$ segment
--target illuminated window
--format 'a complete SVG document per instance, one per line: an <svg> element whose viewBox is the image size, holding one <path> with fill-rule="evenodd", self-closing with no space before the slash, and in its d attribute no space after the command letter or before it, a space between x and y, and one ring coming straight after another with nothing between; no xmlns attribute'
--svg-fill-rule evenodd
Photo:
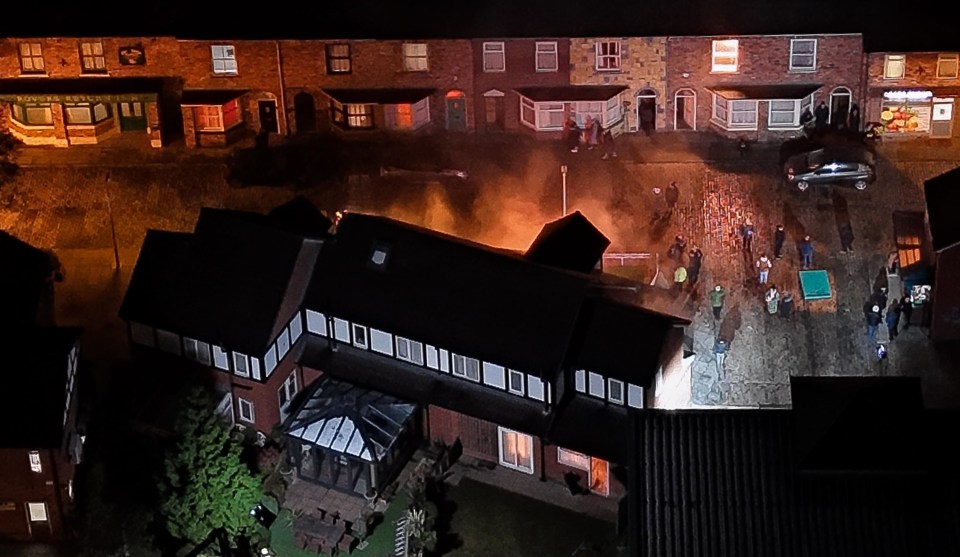
<svg viewBox="0 0 960 557"><path fill-rule="evenodd" d="M590 458L586 455L581 453L558 447L557 450L557 458L558 462L564 465L579 469L586 471L590 471Z"/></svg>
<svg viewBox="0 0 960 557"><path fill-rule="evenodd" d="M22 73L45 73L45 67L42 52L42 47L40 43L20 43L18 51L20 60L21 70Z"/></svg>
<svg viewBox="0 0 960 557"><path fill-rule="evenodd" d="M240 419L249 423L255 423L254 403L250 401L239 397L237 398L238 404L238 411Z"/></svg>
<svg viewBox="0 0 960 557"><path fill-rule="evenodd" d="M602 41L596 43L595 47L596 57L596 70L601 71L618 71L620 68L621 56L620 41Z"/></svg>
<svg viewBox="0 0 960 557"><path fill-rule="evenodd" d="M727 40L714 40L712 43L712 72L734 72L738 71L739 40L734 39Z"/></svg>
<svg viewBox="0 0 960 557"><path fill-rule="evenodd" d="M503 42L486 42L482 44L483 50L483 72L501 72L505 71L505 46Z"/></svg>
<svg viewBox="0 0 960 557"><path fill-rule="evenodd" d="M239 72L236 59L234 46L230 45L211 45L212 67L213 73L219 75L235 75Z"/></svg>
<svg viewBox="0 0 960 557"><path fill-rule="evenodd" d="M424 361L423 356L423 347L422 343L397 336L396 339L396 351L398 359L419 365L423 365Z"/></svg>
<svg viewBox="0 0 960 557"><path fill-rule="evenodd" d="M102 42L98 40L93 40L89 41L82 41L80 44L80 54L83 73L106 73L106 68L104 52Z"/></svg>
<svg viewBox="0 0 960 557"><path fill-rule="evenodd" d="M347 126L351 128L373 128L373 109L372 105L362 104L345 104L347 119L346 117Z"/></svg>
<svg viewBox="0 0 960 557"><path fill-rule="evenodd" d="M217 106L200 106L194 108L197 129L200 131L223 131L223 123L221 113L221 107Z"/></svg>
<svg viewBox="0 0 960 557"><path fill-rule="evenodd" d="M533 441L531 436L504 428L498 426L498 433L500 438L499 449L500 464L506 467L530 474L533 473Z"/></svg>
<svg viewBox="0 0 960 557"><path fill-rule="evenodd" d="M326 66L328 74L349 74L352 70L351 48L349 44L329 44L325 46L326 56Z"/></svg>
<svg viewBox="0 0 960 557"><path fill-rule="evenodd" d="M100 122L107 119L111 116L111 111L108 105L101 103L94 103L84 102L82 103L64 103L64 109L65 119L67 124L91 124Z"/></svg>
<svg viewBox="0 0 960 557"><path fill-rule="evenodd" d="M816 71L816 65L817 39L792 39L790 47L790 58L789 67L791 71Z"/></svg>
<svg viewBox="0 0 960 557"><path fill-rule="evenodd" d="M29 516L31 522L45 522L48 520L46 503L42 502L37 503L33 502L28 502L27 505Z"/></svg>
<svg viewBox="0 0 960 557"><path fill-rule="evenodd" d="M558 70L558 48L556 42L536 42L536 71L541 72L554 72Z"/></svg>
<svg viewBox="0 0 960 557"><path fill-rule="evenodd" d="M950 79L954 79L958 77L958 54L940 54L938 58L936 74L938 78Z"/></svg>
<svg viewBox="0 0 960 557"><path fill-rule="evenodd" d="M403 43L403 69L407 71L428 71L427 45L425 43Z"/></svg>
<svg viewBox="0 0 960 557"><path fill-rule="evenodd" d="M48 103L27 103L23 104L12 104L12 119L25 125L49 126L53 124L51 105Z"/></svg>
<svg viewBox="0 0 960 557"><path fill-rule="evenodd" d="M454 354L453 357L453 374L476 382L480 382L480 370L479 361L476 359Z"/></svg>
<svg viewBox="0 0 960 557"><path fill-rule="evenodd" d="M240 116L239 101L235 99L224 104L221 108L224 129L229 129L239 122Z"/></svg>
<svg viewBox="0 0 960 557"><path fill-rule="evenodd" d="M42 466L39 451L30 451L29 456L30 467L32 472L38 473L42 473Z"/></svg>
<svg viewBox="0 0 960 557"><path fill-rule="evenodd" d="M905 55L886 55L884 61L884 79L898 79L904 77L905 69Z"/></svg>

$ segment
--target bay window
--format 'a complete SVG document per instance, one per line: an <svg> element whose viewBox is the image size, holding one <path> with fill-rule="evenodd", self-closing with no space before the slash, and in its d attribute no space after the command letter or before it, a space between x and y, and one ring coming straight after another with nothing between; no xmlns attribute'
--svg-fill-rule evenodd
<svg viewBox="0 0 960 557"><path fill-rule="evenodd" d="M64 111L65 119L67 124L93 124L98 123L107 119L111 116L111 111L109 106L103 103L78 102L80 103L64 103Z"/></svg>
<svg viewBox="0 0 960 557"><path fill-rule="evenodd" d="M520 119L523 124L539 131L559 131L564 129L564 125L568 118L574 117L579 125L583 127L588 116L594 120L598 120L603 128L607 128L623 118L623 109L619 94L612 98L605 101L579 101L565 102L559 101L537 102L522 96L520 104Z"/></svg>
<svg viewBox="0 0 960 557"><path fill-rule="evenodd" d="M239 123L240 119L239 103L237 98L222 105L200 106L195 107L195 118L198 131L225 131Z"/></svg>
<svg viewBox="0 0 960 557"><path fill-rule="evenodd" d="M40 126L53 126L52 108L50 103L27 103L23 104L12 104L12 119L22 124Z"/></svg>
<svg viewBox="0 0 960 557"><path fill-rule="evenodd" d="M813 102L813 96L810 95L802 99L796 100L769 100L768 129L800 129L800 117L804 110L811 109Z"/></svg>
<svg viewBox="0 0 960 557"><path fill-rule="evenodd" d="M758 102L754 100L728 100L713 92L713 114L712 121L720 127L727 130L757 130L757 122Z"/></svg>

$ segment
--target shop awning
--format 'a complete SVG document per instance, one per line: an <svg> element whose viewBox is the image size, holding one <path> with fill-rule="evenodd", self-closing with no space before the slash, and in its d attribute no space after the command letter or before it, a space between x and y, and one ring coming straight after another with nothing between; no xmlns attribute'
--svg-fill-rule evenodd
<svg viewBox="0 0 960 557"><path fill-rule="evenodd" d="M324 93L341 104L379 104L383 105L414 104L432 95L437 89L411 88L371 88L367 89L323 89Z"/></svg>
<svg viewBox="0 0 960 557"><path fill-rule="evenodd" d="M626 86L614 85L571 85L569 86L529 87L515 88L517 93L535 102L601 101L605 101L611 99L628 88Z"/></svg>
<svg viewBox="0 0 960 557"><path fill-rule="evenodd" d="M708 88L708 90L727 100L797 100L805 98L819 89L823 85L817 84L786 84L782 85L731 85Z"/></svg>
<svg viewBox="0 0 960 557"><path fill-rule="evenodd" d="M340 381L325 375L314 382L306 398L285 427L286 434L321 448L338 453L352 456L368 462L379 462L388 452L418 408L416 404L400 400L395 397Z"/></svg>
<svg viewBox="0 0 960 557"><path fill-rule="evenodd" d="M249 90L219 89L211 89L207 90L183 90L180 106L221 106L244 95Z"/></svg>
<svg viewBox="0 0 960 557"><path fill-rule="evenodd" d="M16 102L36 102L40 103L59 102L155 102L162 88L162 80L158 78L115 78L88 78L24 78L0 79L0 100Z"/></svg>

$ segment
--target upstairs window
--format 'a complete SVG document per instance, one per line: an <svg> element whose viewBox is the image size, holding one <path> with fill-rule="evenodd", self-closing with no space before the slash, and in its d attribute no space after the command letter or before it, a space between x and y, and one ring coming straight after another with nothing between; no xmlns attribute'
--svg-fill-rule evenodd
<svg viewBox="0 0 960 557"><path fill-rule="evenodd" d="M217 75L235 75L239 72L236 59L234 46L230 45L212 45L211 49L213 69L213 73Z"/></svg>
<svg viewBox="0 0 960 557"><path fill-rule="evenodd" d="M480 368L479 361L476 359L454 354L453 357L453 374L476 382L480 382Z"/></svg>
<svg viewBox="0 0 960 557"><path fill-rule="evenodd" d="M730 39L726 40L714 40L712 44L712 72L719 73L732 73L738 71L739 45L739 41L735 39Z"/></svg>
<svg viewBox="0 0 960 557"><path fill-rule="evenodd" d="M29 459L31 471L35 473L42 473L42 466L39 451L29 451Z"/></svg>
<svg viewBox="0 0 960 557"><path fill-rule="evenodd" d="M596 58L596 70L601 71L616 71L620 70L621 54L620 41L602 41L595 44Z"/></svg>
<svg viewBox="0 0 960 557"><path fill-rule="evenodd" d="M42 48L41 43L20 43L18 51L22 73L29 73L40 74L45 73L45 66L42 53Z"/></svg>
<svg viewBox="0 0 960 557"><path fill-rule="evenodd" d="M101 41L98 40L94 41L82 41L80 45L80 51L82 70L83 73L106 73L106 66L103 45Z"/></svg>
<svg viewBox="0 0 960 557"><path fill-rule="evenodd" d="M503 42L485 42L483 45L483 72L501 72L505 71L505 46Z"/></svg>
<svg viewBox="0 0 960 557"><path fill-rule="evenodd" d="M884 61L884 79L899 79L904 77L905 69L905 55L886 55Z"/></svg>
<svg viewBox="0 0 960 557"><path fill-rule="evenodd" d="M958 77L958 54L942 54L938 56L937 68L936 72L937 78L948 79L954 79Z"/></svg>
<svg viewBox="0 0 960 557"><path fill-rule="evenodd" d="M326 56L326 68L327 74L349 74L352 70L352 65L351 48L349 44L329 44L325 46Z"/></svg>
<svg viewBox="0 0 960 557"><path fill-rule="evenodd" d="M556 42L536 42L536 71L541 72L554 72L558 71L558 50Z"/></svg>
<svg viewBox="0 0 960 557"><path fill-rule="evenodd" d="M418 365L423 365L424 361L423 352L423 347L422 343L397 336L396 339L396 351L398 359Z"/></svg>
<svg viewBox="0 0 960 557"><path fill-rule="evenodd" d="M427 45L425 43L403 43L403 69L406 71L428 71Z"/></svg>
<svg viewBox="0 0 960 557"><path fill-rule="evenodd" d="M790 62L789 67L791 71L816 71L816 63L817 39L792 39L790 47Z"/></svg>

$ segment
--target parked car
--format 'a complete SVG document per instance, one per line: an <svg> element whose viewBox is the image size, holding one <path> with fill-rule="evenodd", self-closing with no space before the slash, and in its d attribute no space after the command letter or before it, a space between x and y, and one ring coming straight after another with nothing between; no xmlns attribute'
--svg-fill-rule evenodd
<svg viewBox="0 0 960 557"><path fill-rule="evenodd" d="M839 185L851 185L858 190L863 190L876 179L874 151L863 142L846 140L834 141L821 139L802 142L791 146L799 148L781 150L781 161L784 178L787 184L796 186L800 191L805 191L812 185L834 184Z"/></svg>

